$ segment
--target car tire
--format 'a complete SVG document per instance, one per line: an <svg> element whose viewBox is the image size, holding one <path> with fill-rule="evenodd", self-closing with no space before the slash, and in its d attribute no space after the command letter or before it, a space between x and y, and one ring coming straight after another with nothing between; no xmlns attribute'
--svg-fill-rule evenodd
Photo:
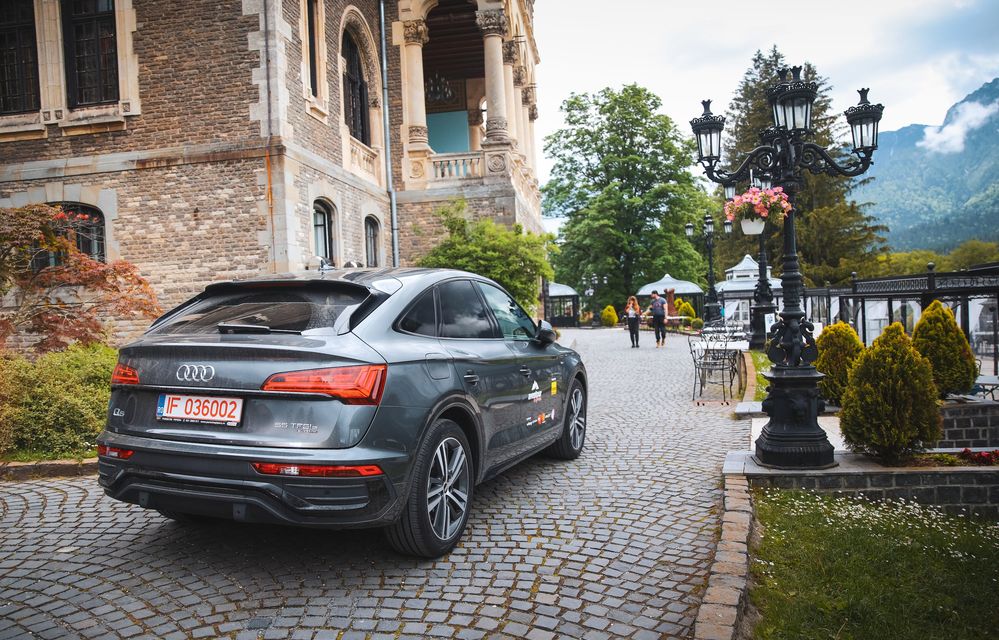
<svg viewBox="0 0 999 640"><path fill-rule="evenodd" d="M578 378L570 385L561 436L545 450L546 454L557 459L570 460L578 458L582 451L585 443L586 427L586 392Z"/></svg>
<svg viewBox="0 0 999 640"><path fill-rule="evenodd" d="M385 529L388 542L396 551L408 555L429 558L437 558L449 552L460 539L468 520L474 488L474 477L468 441L461 429L454 421L439 418L433 423L416 455L407 503L399 520ZM461 511L456 518L455 511Z"/></svg>

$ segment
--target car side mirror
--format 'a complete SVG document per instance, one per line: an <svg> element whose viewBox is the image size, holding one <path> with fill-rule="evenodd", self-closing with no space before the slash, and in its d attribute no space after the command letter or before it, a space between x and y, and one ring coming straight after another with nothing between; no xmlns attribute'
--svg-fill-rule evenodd
<svg viewBox="0 0 999 640"><path fill-rule="evenodd" d="M539 321L535 340L542 346L547 346L555 342L557 338L557 335L551 324L546 321L542 320Z"/></svg>

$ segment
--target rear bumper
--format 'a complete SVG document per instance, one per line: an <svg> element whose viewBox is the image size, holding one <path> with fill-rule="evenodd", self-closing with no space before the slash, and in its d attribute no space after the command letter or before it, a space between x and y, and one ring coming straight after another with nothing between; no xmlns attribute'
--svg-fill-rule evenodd
<svg viewBox="0 0 999 640"><path fill-rule="evenodd" d="M242 521L334 528L372 527L390 523L397 519L404 504L411 460L407 453L355 447L345 450L315 450L238 447L184 443L116 434L105 431L99 438L99 443L135 451L129 460L101 457L98 464L99 482L107 495L115 499L152 509L203 515ZM385 473L378 476L349 478L316 478L259 474L251 466L251 462L279 462L301 464L378 464Z"/></svg>

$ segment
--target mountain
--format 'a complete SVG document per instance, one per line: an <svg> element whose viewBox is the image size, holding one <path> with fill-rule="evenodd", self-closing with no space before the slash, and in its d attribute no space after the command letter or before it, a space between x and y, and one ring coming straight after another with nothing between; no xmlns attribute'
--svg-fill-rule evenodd
<svg viewBox="0 0 999 640"><path fill-rule="evenodd" d="M942 126L910 125L896 131L881 132L872 167L866 176L874 179L860 181L850 196L859 202L868 203L867 212L889 227L888 241L894 251L929 249L946 252L967 239L999 241L999 77L969 95L948 110Z"/></svg>

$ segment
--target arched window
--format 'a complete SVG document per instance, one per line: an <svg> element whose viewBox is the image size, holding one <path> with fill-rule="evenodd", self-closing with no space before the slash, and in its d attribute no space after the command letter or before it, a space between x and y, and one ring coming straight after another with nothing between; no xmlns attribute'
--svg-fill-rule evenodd
<svg viewBox="0 0 999 640"><path fill-rule="evenodd" d="M378 221L374 218L369 216L365 220L365 232L366 264L367 267L375 267L379 266L379 226Z"/></svg>
<svg viewBox="0 0 999 640"><path fill-rule="evenodd" d="M322 200L315 200L313 207L313 231L316 256L324 258L332 264L335 264L334 222L333 208Z"/></svg>
<svg viewBox="0 0 999 640"><path fill-rule="evenodd" d="M77 203L62 202L64 203L49 203L55 206L60 206L64 212L78 216L77 221L74 225L76 246L78 250L95 260L106 263L105 232L105 222L102 212L94 207ZM51 252L44 252L35 256L33 260L33 266L35 270L60 264L62 260L58 254ZM80 220L79 216L87 216Z"/></svg>
<svg viewBox="0 0 999 640"><path fill-rule="evenodd" d="M345 121L352 137L367 145L370 145L370 132L368 106L368 88L364 74L360 51L354 39L349 32L345 30L342 42L342 53L346 64L343 83L343 96Z"/></svg>

